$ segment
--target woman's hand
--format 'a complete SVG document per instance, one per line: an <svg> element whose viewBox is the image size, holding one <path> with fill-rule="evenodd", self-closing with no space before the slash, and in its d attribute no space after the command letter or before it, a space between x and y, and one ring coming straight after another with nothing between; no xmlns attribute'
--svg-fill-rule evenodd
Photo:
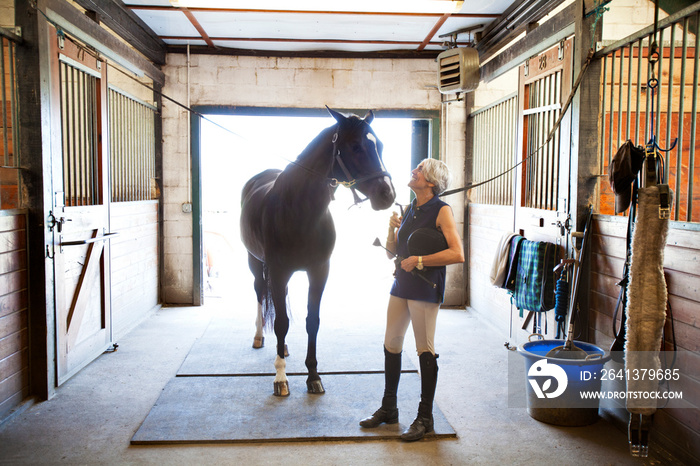
<svg viewBox="0 0 700 466"><path fill-rule="evenodd" d="M441 230L448 244L448 248L433 254L422 256L422 263L424 267L429 267L444 266L452 264L464 262L464 253L462 244L450 206L443 206L438 215L436 222L436 227ZM401 265L403 270L410 272L416 267L419 261L417 256L412 256L402 261Z"/></svg>
<svg viewBox="0 0 700 466"><path fill-rule="evenodd" d="M415 269L419 261L417 256L410 256L402 261L401 263L401 267L404 271L409 272L410 272Z"/></svg>
<svg viewBox="0 0 700 466"><path fill-rule="evenodd" d="M393 233L395 229L399 227L401 224L402 217L399 217L397 212L393 212L392 215L389 220L389 226L390 232L392 232Z"/></svg>

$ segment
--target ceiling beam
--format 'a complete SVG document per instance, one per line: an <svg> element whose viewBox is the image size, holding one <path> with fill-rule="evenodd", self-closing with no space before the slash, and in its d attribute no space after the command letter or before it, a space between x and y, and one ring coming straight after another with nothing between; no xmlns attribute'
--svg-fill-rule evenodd
<svg viewBox="0 0 700 466"><path fill-rule="evenodd" d="M561 4L564 0L521 0L518 2L514 3L496 20L490 23L483 32L481 38L476 47L480 54L494 49L498 49L512 40L523 32L527 30L528 25L535 23L545 16Z"/></svg>
<svg viewBox="0 0 700 466"><path fill-rule="evenodd" d="M99 21L103 23L150 60L159 65L165 64L166 44L132 11L117 0L74 0L77 4L86 10L97 13Z"/></svg>
<svg viewBox="0 0 700 466"><path fill-rule="evenodd" d="M483 64L480 68L480 77L484 82L488 82L522 63L527 59L554 45L575 32L574 23L576 19L576 12L579 4L575 2L567 7L545 23L531 31L523 38L505 50L495 50L479 55L480 60ZM494 56L495 51L499 54Z"/></svg>
<svg viewBox="0 0 700 466"><path fill-rule="evenodd" d="M192 13L186 8L181 8L182 12L183 12L190 22L200 34L202 39L208 44L208 46L213 48L216 47L204 29Z"/></svg>
<svg viewBox="0 0 700 466"><path fill-rule="evenodd" d="M156 83L163 84L165 80L164 74L159 67L99 25L74 6L62 0L44 0L46 7L45 13L48 20L59 26L70 35L93 47L108 59L130 70L134 67L148 76Z"/></svg>
<svg viewBox="0 0 700 466"><path fill-rule="evenodd" d="M254 13L277 14L319 14L342 15L359 15L382 16L401 16L424 17L442 17L444 13L427 13L393 12L338 11L322 10L282 10L260 9L239 9L217 8L209 8L187 7L188 11L197 12L234 13ZM126 5L126 7L132 10L167 11L178 11L186 8L181 7L148 5ZM498 14L468 14L454 13L450 16L458 18L489 18L494 19L501 16Z"/></svg>
<svg viewBox="0 0 700 466"><path fill-rule="evenodd" d="M435 24L431 30L420 45L417 50L423 50L429 43L445 22L451 15L450 13L445 13Z"/></svg>
<svg viewBox="0 0 700 466"><path fill-rule="evenodd" d="M262 38L240 37L208 37L211 41L234 42L238 41L243 42L273 42L306 43L352 44L366 44L375 45L379 44L392 45L408 45L417 47L423 44L429 45L429 43L413 41L379 40L362 40L340 39L309 39L287 38ZM201 40L201 37L185 36L161 36L165 40L181 40L186 41L197 40ZM467 46L470 42L457 42L457 45ZM432 42L432 45L442 45L442 42ZM422 48L416 50L424 50Z"/></svg>
<svg viewBox="0 0 700 466"><path fill-rule="evenodd" d="M333 50L286 51L274 50L240 49L223 47L214 49L204 46L190 45L190 54L204 54L228 56L284 57L287 58L352 58L357 59L361 58L376 59L435 59L442 50L425 50L421 51L411 50L391 50L367 52L357 52ZM176 53L183 54L187 53L187 46L183 45L168 45L168 53Z"/></svg>

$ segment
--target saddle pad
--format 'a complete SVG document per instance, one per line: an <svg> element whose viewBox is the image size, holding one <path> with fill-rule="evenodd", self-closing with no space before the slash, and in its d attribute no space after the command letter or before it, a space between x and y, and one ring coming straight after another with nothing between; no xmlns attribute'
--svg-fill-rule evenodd
<svg viewBox="0 0 700 466"><path fill-rule="evenodd" d="M557 246L552 243L523 240L520 249L518 261L514 295L516 308L537 312L544 312L554 308L555 302L554 287L555 289L554 268L556 264Z"/></svg>

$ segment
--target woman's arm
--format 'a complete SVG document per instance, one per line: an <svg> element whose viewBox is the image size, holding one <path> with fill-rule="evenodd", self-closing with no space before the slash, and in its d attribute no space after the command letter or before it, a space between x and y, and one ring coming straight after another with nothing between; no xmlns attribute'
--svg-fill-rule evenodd
<svg viewBox="0 0 700 466"><path fill-rule="evenodd" d="M397 228L400 226L402 217L399 217L397 213L393 212L391 218L390 216L388 234L386 242L386 248L394 254L394 256L387 251L387 258L393 259L396 253L397 249L396 245L397 237Z"/></svg>
<svg viewBox="0 0 700 466"><path fill-rule="evenodd" d="M443 206L440 211L436 221L436 225L442 232L448 244L448 248L433 254L422 256L422 262L424 266L443 266L458 263L463 263L465 259L462 242L456 227L456 223L450 206ZM418 256L411 256L404 260L401 264L402 269L409 272L415 268L418 263Z"/></svg>

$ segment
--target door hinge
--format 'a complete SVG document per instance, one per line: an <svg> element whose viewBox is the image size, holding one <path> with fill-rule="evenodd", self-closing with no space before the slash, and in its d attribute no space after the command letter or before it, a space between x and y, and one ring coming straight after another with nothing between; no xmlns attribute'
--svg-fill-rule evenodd
<svg viewBox="0 0 700 466"><path fill-rule="evenodd" d="M563 60L564 56L565 45L565 41L566 40L562 39L559 44L558 51L558 59L559 61Z"/></svg>

